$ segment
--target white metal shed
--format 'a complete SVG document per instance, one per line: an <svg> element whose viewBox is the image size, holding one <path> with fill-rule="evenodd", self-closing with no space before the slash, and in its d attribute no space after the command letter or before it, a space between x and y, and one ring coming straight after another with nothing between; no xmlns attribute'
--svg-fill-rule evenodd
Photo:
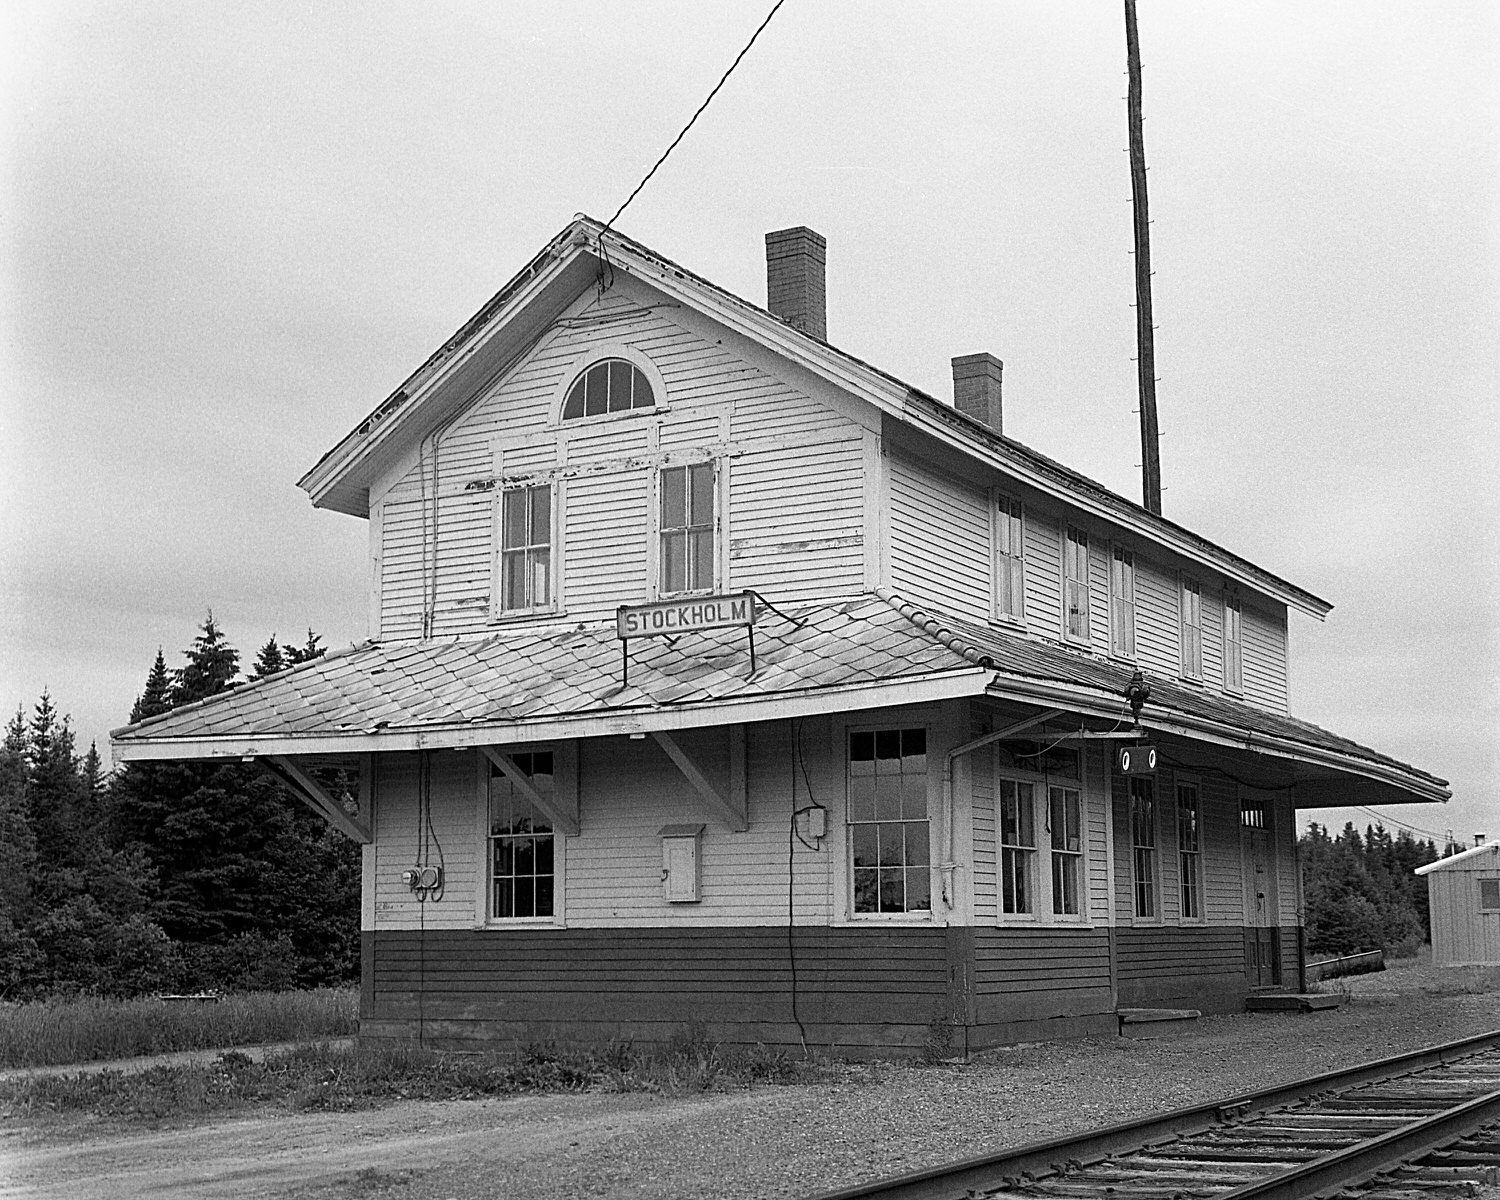
<svg viewBox="0 0 1500 1200"><path fill-rule="evenodd" d="M1427 877L1432 928L1433 962L1440 965L1500 964L1500 842L1487 842L1417 869L1416 874Z"/></svg>

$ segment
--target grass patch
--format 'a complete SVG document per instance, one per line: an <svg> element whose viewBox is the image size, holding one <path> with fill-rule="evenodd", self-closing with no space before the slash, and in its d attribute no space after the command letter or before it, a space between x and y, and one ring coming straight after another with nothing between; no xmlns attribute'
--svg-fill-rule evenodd
<svg viewBox="0 0 1500 1200"><path fill-rule="evenodd" d="M781 1053L763 1049L727 1050L688 1033L661 1047L641 1049L620 1042L598 1049L563 1050L550 1045L531 1046L508 1054L447 1054L405 1045L339 1048L324 1044L302 1046L255 1061L241 1052L227 1050L210 1063L160 1066L129 1073L116 1070L0 1080L0 1110L9 1116L66 1113L145 1121L216 1114L251 1106L277 1106L289 1111L352 1110L402 1099L449 1100L537 1093L597 1091L678 1093L796 1081L812 1071Z"/></svg>
<svg viewBox="0 0 1500 1200"><path fill-rule="evenodd" d="M0 1068L32 1067L96 1061L185 1050L208 1049L273 1042L306 1041L352 1035L358 1028L358 995L354 989L318 989L306 991L269 992L227 996L213 1002L173 1002L156 999L110 1000L97 998L55 999L19 1004L0 1004Z"/></svg>

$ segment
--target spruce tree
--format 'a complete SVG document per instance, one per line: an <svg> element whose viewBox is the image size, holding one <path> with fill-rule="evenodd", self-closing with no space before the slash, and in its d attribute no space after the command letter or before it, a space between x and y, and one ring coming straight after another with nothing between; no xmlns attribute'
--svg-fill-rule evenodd
<svg viewBox="0 0 1500 1200"><path fill-rule="evenodd" d="M141 721L170 711L172 704L172 682L167 670L162 651L159 646L156 658L147 678L145 689L132 708L129 719L131 725Z"/></svg>
<svg viewBox="0 0 1500 1200"><path fill-rule="evenodd" d="M174 707L204 699L232 687L238 672L239 654L229 643L215 622L210 609L192 647L184 653L188 663L178 671L172 698Z"/></svg>
<svg viewBox="0 0 1500 1200"><path fill-rule="evenodd" d="M264 678L282 671L289 665L286 654L278 643L274 632L266 643L259 650L253 669L255 679Z"/></svg>

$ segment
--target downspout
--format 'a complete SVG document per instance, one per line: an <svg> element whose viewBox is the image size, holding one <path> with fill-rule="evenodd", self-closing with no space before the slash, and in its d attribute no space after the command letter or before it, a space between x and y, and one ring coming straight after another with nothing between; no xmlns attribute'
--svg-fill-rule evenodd
<svg viewBox="0 0 1500 1200"><path fill-rule="evenodd" d="M1036 715L958 746L948 751L944 758L942 774L942 808L945 831L945 854L940 869L942 873L942 898L946 907L951 910L955 905L954 873L957 869L954 821L953 768L956 759L998 741L1011 737L1063 714L1063 709L1048 709Z"/></svg>

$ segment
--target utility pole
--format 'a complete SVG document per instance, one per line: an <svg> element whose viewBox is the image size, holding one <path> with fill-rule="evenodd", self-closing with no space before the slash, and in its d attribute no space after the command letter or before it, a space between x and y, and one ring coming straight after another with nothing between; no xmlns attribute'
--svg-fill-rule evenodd
<svg viewBox="0 0 1500 1200"><path fill-rule="evenodd" d="M1130 156L1134 222L1135 268L1138 356L1139 401L1143 479L1143 504L1152 513L1162 512L1158 425L1155 386L1147 182L1142 123L1141 72L1135 0L1124 0L1129 84L1128 93L1129 152Z"/></svg>

